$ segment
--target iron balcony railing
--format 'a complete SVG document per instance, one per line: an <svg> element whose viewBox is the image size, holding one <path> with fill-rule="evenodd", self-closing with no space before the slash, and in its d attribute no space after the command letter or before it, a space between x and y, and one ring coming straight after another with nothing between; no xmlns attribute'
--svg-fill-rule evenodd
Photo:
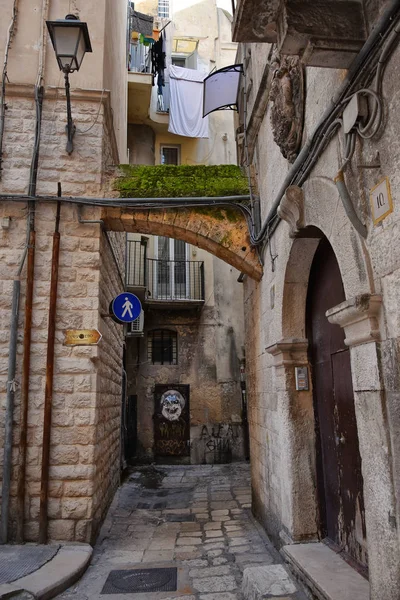
<svg viewBox="0 0 400 600"><path fill-rule="evenodd" d="M140 241L128 240L127 244L126 261L126 285L133 287L146 287L146 263L147 245L146 241Z"/></svg>
<svg viewBox="0 0 400 600"><path fill-rule="evenodd" d="M127 279L126 283L128 288L145 287L147 301L204 301L204 261L169 260L146 258L146 247L142 242L134 241L128 241L127 256Z"/></svg>

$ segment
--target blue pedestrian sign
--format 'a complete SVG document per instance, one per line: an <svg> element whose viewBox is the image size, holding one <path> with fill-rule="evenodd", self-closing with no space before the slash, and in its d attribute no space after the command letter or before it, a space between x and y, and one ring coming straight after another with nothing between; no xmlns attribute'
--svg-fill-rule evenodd
<svg viewBox="0 0 400 600"><path fill-rule="evenodd" d="M133 294L128 292L124 292L115 297L111 303L111 311L116 320L121 323L130 323L136 320L140 315L142 308L140 300Z"/></svg>

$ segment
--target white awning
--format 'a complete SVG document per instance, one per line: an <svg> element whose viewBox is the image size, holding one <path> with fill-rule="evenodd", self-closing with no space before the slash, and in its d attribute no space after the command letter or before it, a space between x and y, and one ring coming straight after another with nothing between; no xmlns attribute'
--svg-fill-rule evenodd
<svg viewBox="0 0 400 600"><path fill-rule="evenodd" d="M204 90L203 117L214 111L218 110L229 109L236 110L240 79L243 68L243 64L236 64L219 69L208 76L204 81Z"/></svg>

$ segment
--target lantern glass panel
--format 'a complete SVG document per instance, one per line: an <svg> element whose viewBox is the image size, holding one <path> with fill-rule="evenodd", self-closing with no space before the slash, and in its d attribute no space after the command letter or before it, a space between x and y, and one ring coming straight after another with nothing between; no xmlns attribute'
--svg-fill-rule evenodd
<svg viewBox="0 0 400 600"><path fill-rule="evenodd" d="M76 67L78 71L80 67L84 57L86 50L86 46L84 36L81 30L76 56Z"/></svg>
<svg viewBox="0 0 400 600"><path fill-rule="evenodd" d="M80 27L71 27L55 26L54 30L55 52L58 57L74 57L80 33Z"/></svg>

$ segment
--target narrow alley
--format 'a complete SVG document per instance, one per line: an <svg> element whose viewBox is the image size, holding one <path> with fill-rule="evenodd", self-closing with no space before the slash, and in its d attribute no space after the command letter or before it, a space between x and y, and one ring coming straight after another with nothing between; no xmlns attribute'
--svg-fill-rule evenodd
<svg viewBox="0 0 400 600"><path fill-rule="evenodd" d="M252 516L250 510L250 468L245 462L228 465L138 467L130 469L130 473L118 491L110 508L94 550L92 562L82 579L58 598L66 600L93 600L111 595L114 600L131 598L135 600L174 600L182 597L186 600L239 600L243 598L242 583L244 568L261 566L268 571L273 564L270 594L275 598L296 600L303 598L283 567L278 553L272 546L261 527ZM246 590L246 597L251 597L251 590ZM247 571L251 580L251 571ZM266 586L268 577L264 577Z"/></svg>

